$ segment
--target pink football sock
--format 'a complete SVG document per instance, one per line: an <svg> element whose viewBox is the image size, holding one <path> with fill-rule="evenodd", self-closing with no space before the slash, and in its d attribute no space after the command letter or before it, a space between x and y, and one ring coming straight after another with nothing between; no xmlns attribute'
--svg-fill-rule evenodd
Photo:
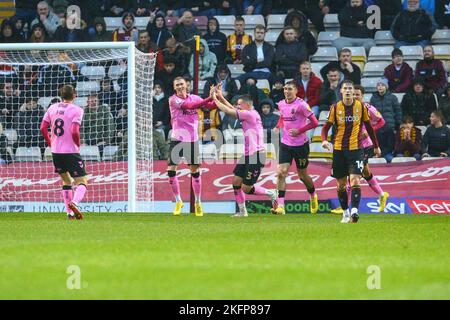
<svg viewBox="0 0 450 320"><path fill-rule="evenodd" d="M169 177L169 183L171 186L173 194L176 200L176 201L180 201L178 200L181 199L180 194L180 189L179 182L177 176L173 177Z"/></svg>
<svg viewBox="0 0 450 320"><path fill-rule="evenodd" d="M234 189L234 193L237 204L240 205L245 203L245 195L241 188L237 189Z"/></svg>
<svg viewBox="0 0 450 320"><path fill-rule="evenodd" d="M81 185L78 185L75 191L73 198L73 202L78 205L83 199L87 190L86 186L83 184L79 184Z"/></svg>
<svg viewBox="0 0 450 320"><path fill-rule="evenodd" d="M192 186L194 193L196 202L200 202L201 194L201 177L200 175L197 177L193 176L192 181Z"/></svg>
<svg viewBox="0 0 450 320"><path fill-rule="evenodd" d="M73 211L69 208L69 204L72 200L73 196L73 190L71 189L63 189L61 193L62 193L62 195L66 209L67 214L68 213L70 213Z"/></svg>
<svg viewBox="0 0 450 320"><path fill-rule="evenodd" d="M253 194L258 195L267 195L269 194L267 189L260 186L256 186L255 184L254 189L254 190Z"/></svg>
<svg viewBox="0 0 450 320"><path fill-rule="evenodd" d="M368 180L367 181L371 189L379 196L381 196L383 193L383 191L380 186L375 176L372 176L372 178Z"/></svg>

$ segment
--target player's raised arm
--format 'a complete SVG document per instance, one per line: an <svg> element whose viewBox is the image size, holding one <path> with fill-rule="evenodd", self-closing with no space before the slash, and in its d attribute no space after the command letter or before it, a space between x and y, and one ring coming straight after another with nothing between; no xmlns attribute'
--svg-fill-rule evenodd
<svg viewBox="0 0 450 320"><path fill-rule="evenodd" d="M214 101L216 106L222 111L226 114L227 114L235 118L238 118L236 110L223 96L220 89L220 86L216 88L212 88L211 93L212 91L212 98Z"/></svg>

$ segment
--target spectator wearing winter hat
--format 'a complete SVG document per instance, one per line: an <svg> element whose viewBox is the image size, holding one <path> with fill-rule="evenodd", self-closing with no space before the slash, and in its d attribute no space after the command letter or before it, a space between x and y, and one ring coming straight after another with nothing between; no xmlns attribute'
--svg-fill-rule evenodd
<svg viewBox="0 0 450 320"><path fill-rule="evenodd" d="M203 37L206 41L208 45L211 52L215 54L219 64L225 60L227 52L226 53L227 47L227 38L225 34L220 31L220 25L218 19L214 18L209 18L205 35Z"/></svg>
<svg viewBox="0 0 450 320"><path fill-rule="evenodd" d="M138 38L139 34L138 30L135 26L135 18L133 14L129 12L125 12L122 17L122 21L123 25L122 27L115 30L114 29L113 36L113 41L134 41L137 45L138 41Z"/></svg>
<svg viewBox="0 0 450 320"><path fill-rule="evenodd" d="M447 86L447 76L442 61L434 58L434 50L432 46L428 45L423 49L424 59L417 63L415 73L415 77L422 80L425 85L425 89L429 91L430 93L433 92L439 97L443 94Z"/></svg>
<svg viewBox="0 0 450 320"><path fill-rule="evenodd" d="M166 42L169 39L174 37L167 27L165 19L164 14L160 13L155 14L157 15L151 15L148 23L146 29L150 36L150 37L156 44L160 49L165 48Z"/></svg>
<svg viewBox="0 0 450 320"><path fill-rule="evenodd" d="M269 95L269 97L275 104L275 108L278 109L278 102L284 99L285 98L284 93L284 86L285 80L283 77L279 76L275 76L273 82L273 86L271 91Z"/></svg>
<svg viewBox="0 0 450 320"><path fill-rule="evenodd" d="M403 115L406 116L411 116L415 124L423 126L429 124L429 114L433 111L437 109L437 99L435 94L429 92L424 89L425 87L423 83L419 78L414 81L410 91L405 94L402 100L401 106Z"/></svg>
<svg viewBox="0 0 450 320"><path fill-rule="evenodd" d="M274 102L270 99L264 99L259 103L258 110L260 114L263 127L265 134L266 139L264 140L268 143L272 143L272 130L276 127L280 117L279 115L274 114L275 109Z"/></svg>
<svg viewBox="0 0 450 320"><path fill-rule="evenodd" d="M92 31L92 33L90 33L91 41L96 42L100 42L111 41L112 36L111 32L107 31L106 24L104 17L96 17L94 20L94 27Z"/></svg>
<svg viewBox="0 0 450 320"><path fill-rule="evenodd" d="M31 43L38 43L49 42L51 41L50 37L47 32L44 25L42 23L41 23L34 24L29 33L28 41Z"/></svg>
<svg viewBox="0 0 450 320"><path fill-rule="evenodd" d="M209 80L205 83L203 97L207 98L210 94L210 87L213 85L217 86L217 85L221 84L222 91L225 98L230 101L232 97L234 97L238 90L236 83L231 77L231 72L226 64L221 64L216 68L215 77Z"/></svg>
<svg viewBox="0 0 450 320"><path fill-rule="evenodd" d="M21 36L16 28L14 23L10 19L6 19L4 20L3 20L0 26L0 43L20 43L25 41L25 39Z"/></svg>
<svg viewBox="0 0 450 320"><path fill-rule="evenodd" d="M385 158L387 162L391 162L393 157L395 134L395 129L400 127L402 116L402 111L400 105L396 96L389 91L388 80L385 78L381 78L377 83L377 91L372 96L370 102L381 114L385 121L385 125L376 132L378 140L380 143L381 152L382 152L381 156Z"/></svg>
<svg viewBox="0 0 450 320"><path fill-rule="evenodd" d="M391 54L392 58L392 63L385 68L384 73L384 77L388 79L389 87L392 93L405 93L411 85L413 78L413 69L404 61L403 56L403 52L399 49L394 49Z"/></svg>

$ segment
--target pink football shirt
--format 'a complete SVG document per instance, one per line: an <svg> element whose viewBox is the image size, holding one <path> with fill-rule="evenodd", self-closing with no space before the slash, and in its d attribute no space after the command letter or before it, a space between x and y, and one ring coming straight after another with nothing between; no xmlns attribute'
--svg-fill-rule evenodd
<svg viewBox="0 0 450 320"><path fill-rule="evenodd" d="M189 104L196 103L203 101L203 99L197 95L189 94L186 99L181 98L174 94L169 99L169 104L171 116L172 128L171 139L184 142L193 142L198 141L198 109L183 109L182 106L185 103Z"/></svg>
<svg viewBox="0 0 450 320"><path fill-rule="evenodd" d="M51 142L52 140L51 149L52 153L65 154L76 153L80 152L79 148L75 143L72 137L72 123L77 123L81 125L84 112L82 108L74 104L61 102L63 103L57 103L50 106L44 116L43 120L51 124Z"/></svg>
<svg viewBox="0 0 450 320"><path fill-rule="evenodd" d="M367 108L369 112L370 121L373 127L375 127L380 120L382 119L382 115L378 111L373 105L367 103L363 103ZM368 136L369 137L363 139L361 143L362 148L372 147L373 143L370 137ZM361 127L360 133L360 137L366 131L364 123Z"/></svg>
<svg viewBox="0 0 450 320"><path fill-rule="evenodd" d="M300 146L305 144L308 140L306 133L302 133L295 137L289 135L289 129L299 129L307 125L308 118L313 114L308 104L304 100L297 98L291 103L287 103L286 100L283 100L278 103L279 111L283 121L283 132L281 140L282 143L289 146Z"/></svg>
<svg viewBox="0 0 450 320"><path fill-rule="evenodd" d="M260 115L256 110L252 109L253 110L236 110L237 118L242 121L242 126L244 133L244 138L245 148L244 155L247 156L252 155L259 151L265 150L264 143L264 132Z"/></svg>

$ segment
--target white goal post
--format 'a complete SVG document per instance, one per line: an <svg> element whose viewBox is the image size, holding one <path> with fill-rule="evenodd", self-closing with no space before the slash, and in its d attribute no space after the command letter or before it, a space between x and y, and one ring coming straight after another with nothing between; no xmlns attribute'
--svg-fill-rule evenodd
<svg viewBox="0 0 450 320"><path fill-rule="evenodd" d="M41 160L36 153L41 138L34 133L32 139L20 137L27 115L27 106L33 104L45 111L51 98L58 98L55 93L61 85L66 84L58 68L64 68L70 73L78 95L76 102L97 101L99 107L109 110L108 121L116 127L116 119L113 106L106 103L100 105L105 83L109 83L113 89L108 97L114 96L120 116L127 117L127 127L123 132L124 139L120 141L110 129L104 129L103 120L93 110L91 118L103 124L97 128L88 128L90 133L83 134L83 125L90 125L83 120L82 128L82 154L84 158L89 179L88 191L85 202L80 205L81 210L101 212L152 212L154 203L152 132L152 115L153 81L155 68L156 54L143 53L136 49L134 42L90 42L74 43L36 43L0 44L0 66L7 66L12 72L8 75L0 74L0 90L10 81L15 96L22 98L9 121L3 119L3 132L8 138L8 150L13 161L0 163L0 195L0 211L22 211L47 212L59 211L65 207L59 192L60 186L48 155L48 148L40 154ZM22 83L26 76L24 70L38 73L36 86L28 87ZM90 142L88 134L99 136L107 142ZM121 159L119 155L124 149L126 156ZM19 144L26 139L30 144ZM121 70L122 74L116 74L116 70ZM35 127L35 123L27 126ZM20 207L23 199L24 206Z"/></svg>

